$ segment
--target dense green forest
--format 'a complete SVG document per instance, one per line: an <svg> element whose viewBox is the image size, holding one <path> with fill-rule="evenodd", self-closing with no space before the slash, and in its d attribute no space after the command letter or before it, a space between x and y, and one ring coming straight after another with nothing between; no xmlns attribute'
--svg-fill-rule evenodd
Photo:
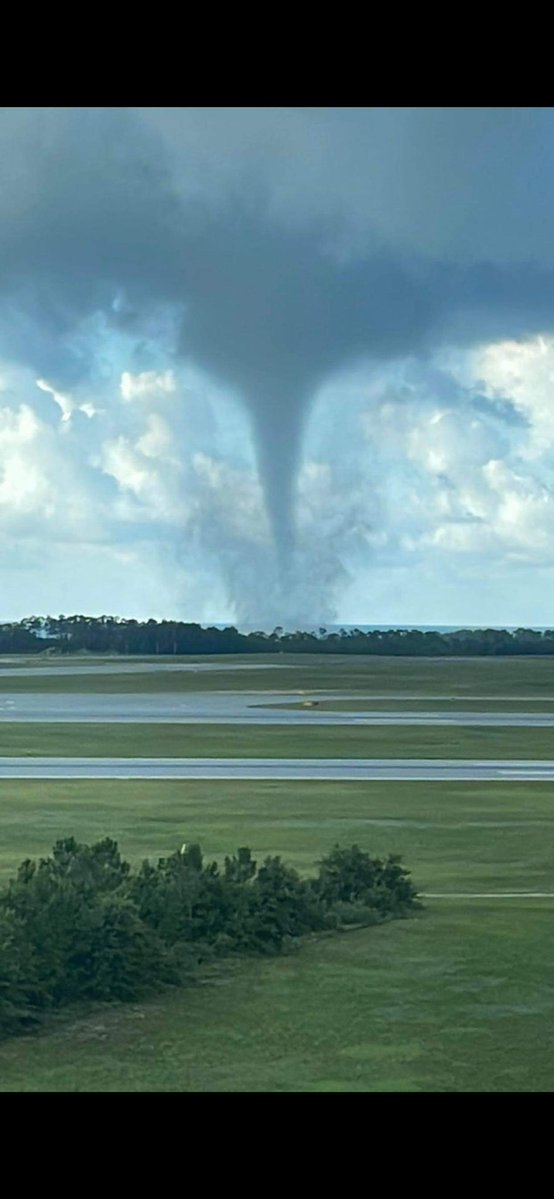
<svg viewBox="0 0 554 1199"><path fill-rule="evenodd" d="M20 621L0 624L0 654L31 654L43 652L142 655L281 653L314 653L425 656L526 655L554 655L554 629L540 630L522 628L507 630L488 628L443 632L400 629L363 631L358 629L343 629L332 633L321 627L318 632L286 631L279 627L268 633L261 631L241 633L235 628L204 627L199 624L174 621L140 621L109 616L61 615L57 617L30 617Z"/></svg>
<svg viewBox="0 0 554 1199"><path fill-rule="evenodd" d="M320 862L317 875L305 881L278 857L267 857L259 867L248 848L242 847L220 867L216 862L205 862L199 845L192 844L153 865L147 860L135 871L122 859L116 842L106 839L89 846L69 838L56 842L50 857L22 863L16 876L0 894L0 1037L34 1028L49 1012L76 1002L131 1000L161 987L192 982L201 963L229 954L278 954L309 933L377 923L404 916L419 906L416 890L396 854L380 860L356 846L342 850L338 845Z"/></svg>

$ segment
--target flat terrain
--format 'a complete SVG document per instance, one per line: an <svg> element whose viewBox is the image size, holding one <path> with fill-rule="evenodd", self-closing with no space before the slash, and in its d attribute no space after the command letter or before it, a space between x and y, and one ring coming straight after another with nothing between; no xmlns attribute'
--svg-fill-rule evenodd
<svg viewBox="0 0 554 1199"><path fill-rule="evenodd" d="M186 841L200 841L207 855L221 856L240 845L251 844L256 856L278 852L304 872L336 842L357 843L377 852L402 852L422 890L459 892L553 890L552 839L554 831L554 785L549 783L501 782L359 782L353 783L313 782L165 780L161 781L12 781L3 783L0 810L0 870L5 878L23 858L46 853L56 838L71 835L85 841L109 835L119 841L123 853L133 860L163 855Z"/></svg>
<svg viewBox="0 0 554 1199"><path fill-rule="evenodd" d="M105 693L233 690L247 688L282 692L337 691L355 692L365 695L419 697L521 697L552 700L554 696L554 657L474 658L413 658L334 655L273 655L149 659L68 657L35 659L0 659L0 665L18 674L0 674L0 691L49 691ZM33 675L22 675L21 667L33 669ZM72 672L60 674L59 667Z"/></svg>
<svg viewBox="0 0 554 1199"><path fill-rule="evenodd" d="M391 725L398 732L402 726L423 728L454 726L470 728L554 728L554 659L413 659L318 655L274 655L252 661L247 656L203 659L95 659L83 658L5 659L0 662L0 733L6 724L117 724L191 724L222 729L225 724L234 725L240 740L247 726L344 728L347 738L355 725L374 725L384 731ZM412 735L401 734L399 744ZM458 733L446 734L458 742Z"/></svg>
<svg viewBox="0 0 554 1199"><path fill-rule="evenodd" d="M401 851L422 891L453 897L427 901L425 911L410 920L312 941L298 952L276 960L222 963L205 973L204 984L138 1004L92 1010L56 1022L49 1032L0 1045L0 1091L56 1090L323 1091L553 1091L554 1059L549 1051L554 1003L551 981L553 899L456 900L457 894L554 892L551 846L554 829L553 785L434 783L293 783L15 783L4 791L0 831L0 865L6 873L25 856L45 852L56 837L73 833L86 841L105 834L118 837L124 854L136 861L166 853L184 840L200 840L208 856L220 857L238 844L251 844L256 857L278 851L304 872L335 842L358 843L375 852Z"/></svg>
<svg viewBox="0 0 554 1199"><path fill-rule="evenodd" d="M129 774L138 758L150 758L153 774L163 767L162 758L205 759L199 770L219 769L214 759L230 759L223 769L257 770L255 759L272 759L263 769L326 771L325 759L336 759L349 781L246 779L0 780L0 875L6 880L24 858L47 853L57 838L72 835L85 842L112 835L130 861L159 857L188 841L200 841L207 856L219 859L241 845L250 845L257 859L276 852L304 873L336 842L401 853L426 901L425 910L406 922L310 940L300 951L279 959L222 962L206 969L198 984L139 1004L88 1009L55 1020L40 1035L0 1044L0 1091L554 1091L552 958L554 782L545 781L554 761L554 659L392 659L278 655L252 662L241 659L13 659L0 661L0 759L20 758L23 771L33 756L46 759L39 769L57 769L53 758L89 757L91 770L102 768L102 758L119 758L121 773ZM497 781L437 781L438 759L447 759L449 771L510 772ZM384 759L396 760L387 779L352 780L357 768L378 773ZM390 773L427 769L435 781L397 781ZM318 698L317 711L301 705Z"/></svg>
<svg viewBox="0 0 554 1199"><path fill-rule="evenodd" d="M554 728L526 728L520 729L480 727L390 726L291 727L235 726L211 724L160 724L44 723L0 722L0 757L6 756L163 757L224 757L307 758L343 757L432 758L521 759L554 758Z"/></svg>

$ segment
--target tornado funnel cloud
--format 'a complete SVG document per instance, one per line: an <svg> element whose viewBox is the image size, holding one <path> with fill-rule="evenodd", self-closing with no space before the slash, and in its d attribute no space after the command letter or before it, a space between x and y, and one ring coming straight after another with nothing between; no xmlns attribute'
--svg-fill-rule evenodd
<svg viewBox="0 0 554 1199"><path fill-rule="evenodd" d="M554 118L552 109L215 109L4 108L0 113L0 355L27 366L59 390L105 387L100 344L134 343L121 369L151 370L150 361L198 367L216 387L241 400L252 421L260 476L283 594L301 570L309 594L315 557L325 560L325 527L317 525L318 546L302 547L294 516L304 423L318 388L361 362L429 356L435 346L481 344L489 338L526 336L534 329L551 329L554 316L554 232L547 214L554 211ZM261 541L257 528L241 557L236 579L247 595L255 546ZM193 440L185 430L175 452L187 462ZM160 312L172 315L170 345L160 330ZM348 391L339 391L337 405L350 403Z"/></svg>
<svg viewBox="0 0 554 1199"><path fill-rule="evenodd" d="M302 434L302 408L300 404L291 404L265 403L254 410L254 429L259 473L264 495L267 515L274 543L277 560L281 569L285 570L294 550L296 535L296 485L301 456Z"/></svg>

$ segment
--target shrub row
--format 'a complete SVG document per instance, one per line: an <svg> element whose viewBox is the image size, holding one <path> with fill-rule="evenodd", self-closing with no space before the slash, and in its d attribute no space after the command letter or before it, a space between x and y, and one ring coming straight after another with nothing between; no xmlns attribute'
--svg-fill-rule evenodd
<svg viewBox="0 0 554 1199"><path fill-rule="evenodd" d="M197 964L210 956L232 953L275 954L307 933L355 924L368 924L406 915L418 904L415 888L396 854L381 861L355 846L344 850L337 846L320 862L316 877L304 880L278 857L267 857L259 868L248 848L241 848L220 867L214 862L205 862L199 845L190 845L153 865L147 860L134 872L120 854L117 843L107 838L89 846L70 838L58 841L47 859L23 862L16 876L0 894L0 1036L8 1036L34 1026L47 1011L80 1001L126 1001L166 984L179 984L192 977Z"/></svg>

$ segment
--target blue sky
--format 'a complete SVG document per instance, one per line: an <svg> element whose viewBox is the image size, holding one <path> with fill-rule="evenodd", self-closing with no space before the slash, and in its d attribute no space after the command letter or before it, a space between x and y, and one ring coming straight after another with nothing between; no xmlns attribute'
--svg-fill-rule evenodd
<svg viewBox="0 0 554 1199"><path fill-rule="evenodd" d="M153 109L4 109L0 114L0 555L3 620L35 613L83 612L256 623L551 624L554 569L554 109Z"/></svg>

